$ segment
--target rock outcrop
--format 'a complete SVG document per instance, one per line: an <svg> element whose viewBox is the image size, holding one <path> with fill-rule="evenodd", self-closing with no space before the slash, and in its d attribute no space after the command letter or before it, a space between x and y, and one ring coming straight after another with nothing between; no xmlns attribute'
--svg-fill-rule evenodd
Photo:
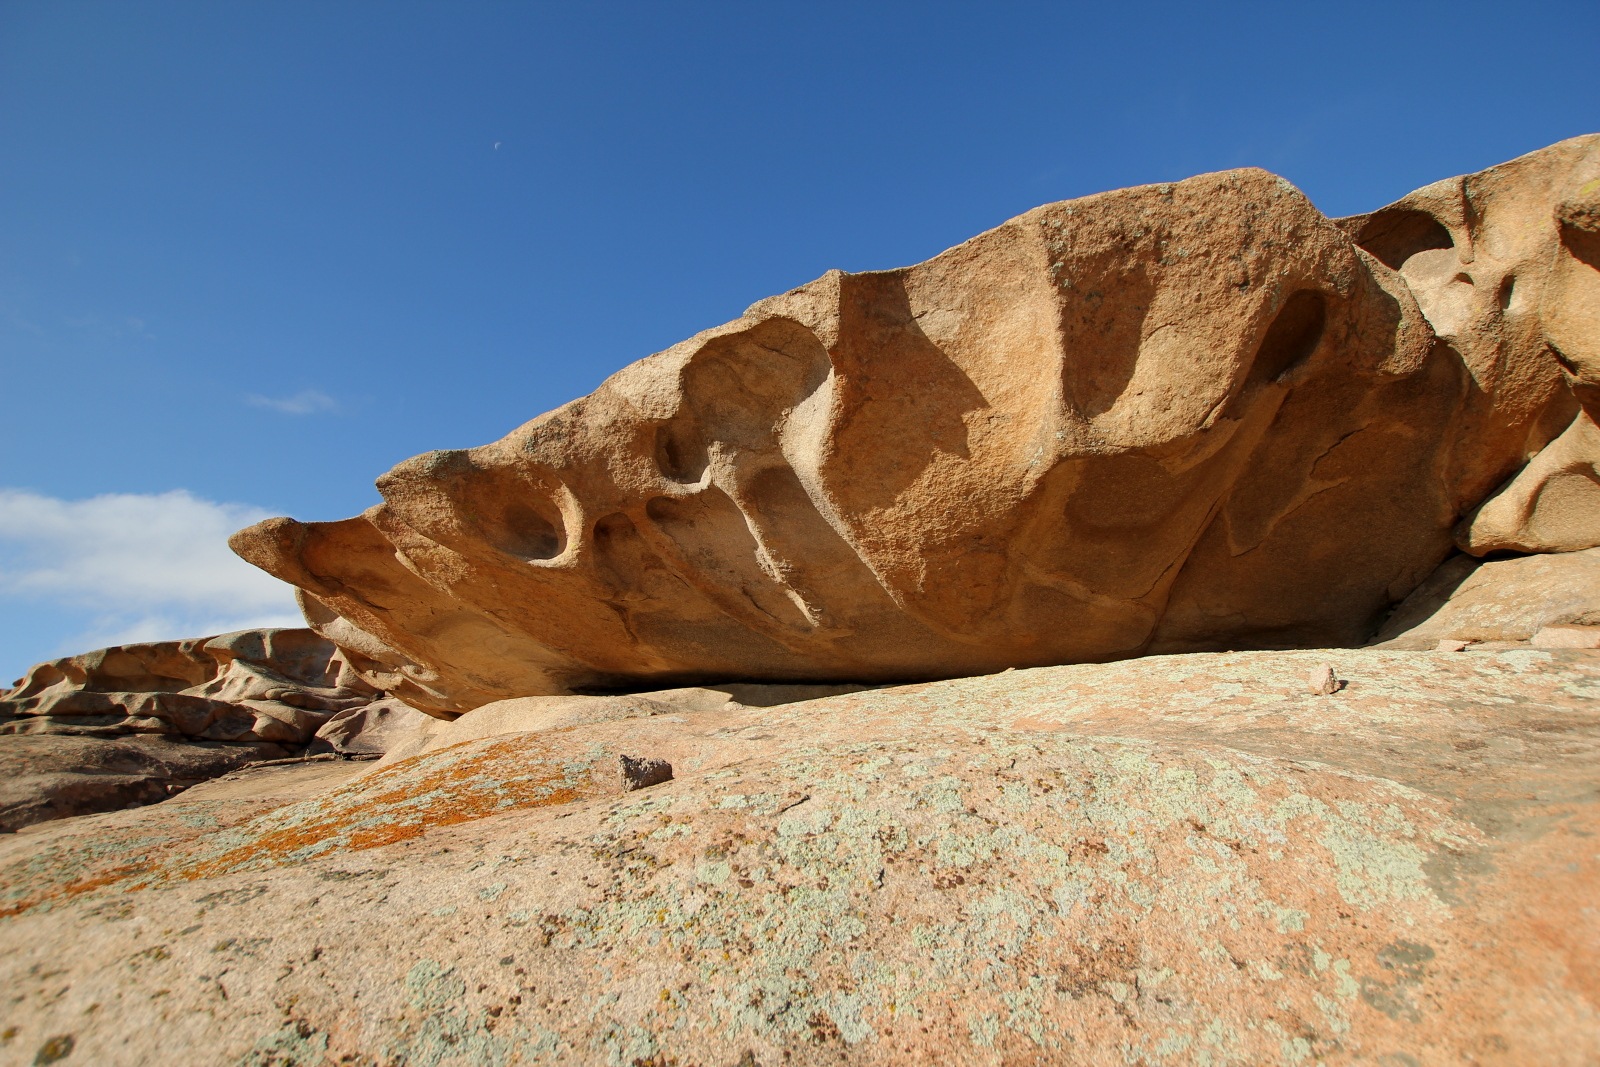
<svg viewBox="0 0 1600 1067"><path fill-rule="evenodd" d="M1532 461L1469 516L1457 536L1462 548L1479 556L1497 551L1558 552L1600 546L1600 356L1600 158L1595 138L1580 138L1478 174L1434 183L1375 213L1340 222L1364 247L1401 273L1437 336L1461 355L1470 370L1473 387L1512 403L1520 391L1513 381L1531 369L1517 354L1542 350L1560 366L1580 408L1557 440L1539 452L1537 440L1528 442ZM1474 404L1466 405L1467 419L1484 418Z"/></svg>
<svg viewBox="0 0 1600 1067"><path fill-rule="evenodd" d="M1477 644L1527 643L1545 627L1568 624L1600 625L1600 548L1569 553L1535 555L1485 562L1463 555L1453 556L1396 608L1374 639L1378 647L1421 650L1436 648L1442 639Z"/></svg>
<svg viewBox="0 0 1600 1067"><path fill-rule="evenodd" d="M437 719L427 716L392 698L384 698L335 714L321 726L307 748L308 754L327 753L353 757L382 757L396 744L438 723Z"/></svg>
<svg viewBox="0 0 1600 1067"><path fill-rule="evenodd" d="M333 643L307 629L263 629L186 640L116 646L39 664L0 699L0 734L64 734L110 738L130 734L164 734L205 741L306 743L334 713L363 706L381 696L348 665Z"/></svg>
<svg viewBox="0 0 1600 1067"><path fill-rule="evenodd" d="M1592 905L1600 868L1600 651L1523 649L1448 653L1363 650L1206 654L1016 671L766 708L621 697L567 703L533 732L493 733L387 765L312 797L196 798L59 824L0 842L0 979L10 999L0 1056L20 1063L65 1047L82 1063L715 1064L1067 1063L1590 1064L1600 1059L1600 914ZM670 764L672 779L633 790L620 774L623 758ZM1328 696L1309 693L1305 679L1327 663L1345 685Z"/></svg>
<svg viewBox="0 0 1600 1067"><path fill-rule="evenodd" d="M285 759L293 755L291 749L269 742L201 742L161 735L138 734L113 738L30 734L0 737L0 832L10 833L39 823L162 802L194 785L252 763Z"/></svg>
<svg viewBox="0 0 1600 1067"><path fill-rule="evenodd" d="M1600 136L1587 136L1424 190L1371 215L1332 222L1282 179L1251 169L1045 205L915 267L856 275L833 272L616 374L595 391L482 448L424 454L381 477L382 505L333 524L274 519L236 535L239 554L300 588L309 625L339 646L372 686L440 717L527 694L760 680L886 682L1175 651L1356 645L1453 551L1574 549L1600 543L1594 470L1599 311Z"/></svg>
<svg viewBox="0 0 1600 1067"><path fill-rule="evenodd" d="M419 713L373 689L351 668L332 643L307 629L264 629L187 640L115 646L36 665L11 690L0 693L0 833L50 820L155 803L201 782L254 762L286 759L312 751L359 757L382 756L391 733L418 728Z"/></svg>

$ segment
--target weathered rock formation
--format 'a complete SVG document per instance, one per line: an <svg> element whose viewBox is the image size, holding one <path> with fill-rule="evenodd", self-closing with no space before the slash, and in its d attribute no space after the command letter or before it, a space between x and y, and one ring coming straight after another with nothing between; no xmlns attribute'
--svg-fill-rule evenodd
<svg viewBox="0 0 1600 1067"><path fill-rule="evenodd" d="M358 518L326 524L274 519L236 535L239 554L300 588L309 624L348 653L370 684L442 717L517 695L735 680L894 681L1183 650L1356 645L1451 552L1454 526L1468 551L1575 549L1600 543L1596 432L1600 136L1587 136L1424 190L1370 216L1331 222L1283 179L1252 169L1045 205L915 267L856 275L833 272L616 374L595 391L480 449L423 454L380 478L384 502Z"/></svg>
<svg viewBox="0 0 1600 1067"><path fill-rule="evenodd" d="M263 629L186 640L115 646L36 665L0 701L0 734L68 734L103 738L133 734L162 734L207 741L263 741L304 745L333 714L368 704L381 696L346 663L333 643L306 629Z"/></svg>
<svg viewBox="0 0 1600 1067"><path fill-rule="evenodd" d="M366 757L382 756L389 735L435 721L374 690L350 667L332 643L307 629L266 629L196 639L116 646L36 665L13 689L0 694L0 832L41 822L157 802L208 779L255 762L290 758L307 752Z"/></svg>
<svg viewBox="0 0 1600 1067"><path fill-rule="evenodd" d="M484 736L392 764L309 798L206 796L216 782L167 804L53 825L0 842L0 983L9 999L0 1060L49 1063L40 1050L72 1049L71 1063L803 1065L812 1064L1592 1064L1600 1060L1600 804L1600 652L1520 650L1447 653L1363 650L1195 655L1017 671L756 710L723 700L700 711L666 707L674 697L548 698L553 720L529 732ZM673 780L630 792L617 776L622 757L669 761ZM1332 696L1308 693L1306 676L1327 661L1347 685ZM466 731L480 711L441 728Z"/></svg>
<svg viewBox="0 0 1600 1067"><path fill-rule="evenodd" d="M291 758L294 750L274 743L258 741L226 742L196 741L164 735L139 734L114 737L97 737L31 734L0 737L0 832L12 832L43 822L158 803L195 785L253 763Z"/></svg>

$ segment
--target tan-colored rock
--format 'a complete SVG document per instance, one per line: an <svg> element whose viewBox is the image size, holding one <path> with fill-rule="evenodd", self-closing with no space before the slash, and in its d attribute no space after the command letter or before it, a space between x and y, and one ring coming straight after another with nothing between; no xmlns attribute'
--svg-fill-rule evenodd
<svg viewBox="0 0 1600 1067"><path fill-rule="evenodd" d="M131 734L164 734L211 741L264 741L303 745L333 713L369 703L380 695L353 670L331 642L306 629L263 629L178 641L115 646L37 665L0 701L0 734L63 734L109 737Z"/></svg>
<svg viewBox="0 0 1600 1067"><path fill-rule="evenodd" d="M386 698L338 712L320 726L306 749L308 754L331 753L347 756L380 757L397 745L405 743L420 730L426 730L438 722L435 718L423 714L393 698Z"/></svg>
<svg viewBox="0 0 1600 1067"><path fill-rule="evenodd" d="M1448 638L1444 638L1439 640L1435 646L1435 651L1446 652L1457 652L1464 651L1470 646L1470 642Z"/></svg>
<svg viewBox="0 0 1600 1067"><path fill-rule="evenodd" d="M228 742L196 742L158 734L106 737L34 734L0 737L0 834L48 821L140 806L165 800L201 782L256 761L280 759L291 754L284 746L260 741Z"/></svg>
<svg viewBox="0 0 1600 1067"><path fill-rule="evenodd" d="M1589 139L1565 142L1549 152L1574 149L1554 168L1541 152L1477 174L1433 184L1374 214L1342 221L1376 255L1400 271L1439 338L1462 355L1485 398L1472 397L1463 407L1463 420L1484 427L1499 420L1492 408L1533 398L1511 383L1526 367L1517 354L1541 347L1559 364L1575 401L1583 405L1555 443L1544 449L1543 432L1525 443L1528 465L1466 518L1457 534L1461 548L1478 555L1507 550L1530 552L1570 551L1600 545L1600 438L1594 419L1600 418L1600 156Z"/></svg>
<svg viewBox="0 0 1600 1067"><path fill-rule="evenodd" d="M1600 623L1600 548L1571 553L1531 556L1486 562L1459 555L1448 561L1393 612L1373 641L1380 647L1416 650L1434 648L1443 640L1474 642L1528 642L1543 626Z"/></svg>
<svg viewBox="0 0 1600 1067"><path fill-rule="evenodd" d="M1314 695L1326 696L1336 694L1342 687L1342 683L1331 665L1325 663L1312 668L1307 679L1308 691Z"/></svg>
<svg viewBox="0 0 1600 1067"><path fill-rule="evenodd" d="M1453 526L1574 420L1585 355L1569 337L1557 360L1551 338L1583 335L1589 303L1584 178L1600 158L1600 137L1587 136L1424 191L1373 215L1332 223L1281 178L1245 169L1043 206L914 267L856 275L833 272L616 374L595 391L482 448L420 455L379 479L384 502L360 517L331 524L270 520L234 538L241 555L301 588L309 624L344 649L372 685L439 716L524 694L744 680L879 682L1180 650L1356 644L1449 553ZM1539 503L1530 522L1572 509Z"/></svg>
<svg viewBox="0 0 1600 1067"><path fill-rule="evenodd" d="M1530 644L1537 648L1567 648L1600 649L1600 625L1553 625L1543 627L1533 635Z"/></svg>
<svg viewBox="0 0 1600 1067"><path fill-rule="evenodd" d="M1501 551L1536 552L1567 552L1600 546L1600 431L1587 412L1581 412L1560 436L1536 455L1520 473L1488 499L1463 524L1460 539L1464 548L1478 555Z"/></svg>
<svg viewBox="0 0 1600 1067"><path fill-rule="evenodd" d="M411 718L410 727L385 737L384 755L375 770L424 753L471 741L522 732L539 732L660 715L679 716L689 712L709 712L774 706L860 691L858 686L732 684L720 686L683 688L637 694L545 696L521 697L489 703L450 721L430 717L420 723Z"/></svg>
<svg viewBox="0 0 1600 1067"><path fill-rule="evenodd" d="M1370 650L1195 655L1029 670L755 709L734 705L478 739L401 762L292 804L261 797L167 805L58 823L0 845L0 981L9 999L3 1057L27 1064L53 1040L92 1064L204 1063L639 1064L1591 1064L1600 1060L1599 808L1591 801L1600 761L1600 652L1521 649L1457 656ZM624 754L670 761L673 780L627 792L616 771ZM1335 701L1306 693L1301 680L1331 658L1352 683Z"/></svg>
<svg viewBox="0 0 1600 1067"><path fill-rule="evenodd" d="M199 783L164 802L169 805L205 805L208 812L218 805L249 807L259 804L274 806L292 803L317 795L346 782L362 773L371 765L365 762L324 756L312 756L269 761L244 766L234 771Z"/></svg>

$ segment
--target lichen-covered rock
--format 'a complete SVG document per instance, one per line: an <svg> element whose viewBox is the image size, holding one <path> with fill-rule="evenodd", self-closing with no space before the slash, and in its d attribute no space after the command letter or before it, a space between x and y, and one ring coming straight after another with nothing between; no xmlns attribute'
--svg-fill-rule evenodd
<svg viewBox="0 0 1600 1067"><path fill-rule="evenodd" d="M59 734L106 737L134 734L166 734L207 741L261 741L303 745L333 713L367 704L381 695L361 678L330 641L306 629L262 629L187 640L115 646L36 665L0 701L0 734Z"/></svg>
<svg viewBox="0 0 1600 1067"><path fill-rule="evenodd" d="M1595 498L1583 481L1594 438L1576 422L1600 385L1593 329L1600 289L1592 238L1600 136L1587 136L1424 190L1369 216L1331 222L1285 181L1257 170L1234 171L1043 206L914 267L856 275L833 272L617 373L594 392L482 448L417 456L379 479L385 502L359 517L329 524L271 520L235 536L242 556L299 587L309 624L344 649L372 685L440 716L527 694L747 680L897 681L1166 651L1362 644L1385 613L1448 556L1456 523L1516 476L1459 534L1468 550L1581 547L1595 525ZM1566 429L1558 454L1518 470Z"/></svg>
<svg viewBox="0 0 1600 1067"><path fill-rule="evenodd" d="M1151 1064L1588 1064L1600 1059L1600 917L1592 905L1600 866L1600 652L1525 649L1446 653L1361 650L1197 655L1019 671L758 709L735 704L651 715L590 713L584 724L479 738L386 766L308 800L171 804L62 824L0 847L0 979L11 1001L4 1053L24 1062L54 1040L88 1063L135 1064L184 1056L203 1063L726 1064L1133 1062ZM674 779L629 792L616 771L625 754L670 762ZM1307 693L1307 673L1327 662L1347 685L1332 695Z"/></svg>

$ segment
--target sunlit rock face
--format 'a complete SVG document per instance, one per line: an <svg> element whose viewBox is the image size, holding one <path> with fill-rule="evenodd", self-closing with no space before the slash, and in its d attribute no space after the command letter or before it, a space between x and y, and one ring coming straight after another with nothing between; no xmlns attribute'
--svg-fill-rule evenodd
<svg viewBox="0 0 1600 1067"><path fill-rule="evenodd" d="M909 680L1166 651L1356 644L1452 550L1453 528L1574 422L1600 378L1595 342L1594 184L1600 137L1585 137L1419 193L1370 216L1332 222L1284 180L1258 170L1230 171L1043 206L914 267L862 274L831 273L617 373L592 394L538 418L491 445L412 458L378 480L385 502L354 519L325 524L273 519L235 535L240 555L299 587L310 625L339 645L373 685L445 717L504 696L731 680ZM1543 479L1523 520L1476 516L1460 532L1466 547L1485 552L1536 530ZM1578 525L1595 510L1579 498Z"/></svg>
<svg viewBox="0 0 1600 1067"><path fill-rule="evenodd" d="M335 714L367 705L379 697L326 639L308 630L267 628L185 640L119 645L34 665L12 690L0 691L0 735L67 735L107 738L137 735L167 736L198 741L304 744Z"/></svg>

